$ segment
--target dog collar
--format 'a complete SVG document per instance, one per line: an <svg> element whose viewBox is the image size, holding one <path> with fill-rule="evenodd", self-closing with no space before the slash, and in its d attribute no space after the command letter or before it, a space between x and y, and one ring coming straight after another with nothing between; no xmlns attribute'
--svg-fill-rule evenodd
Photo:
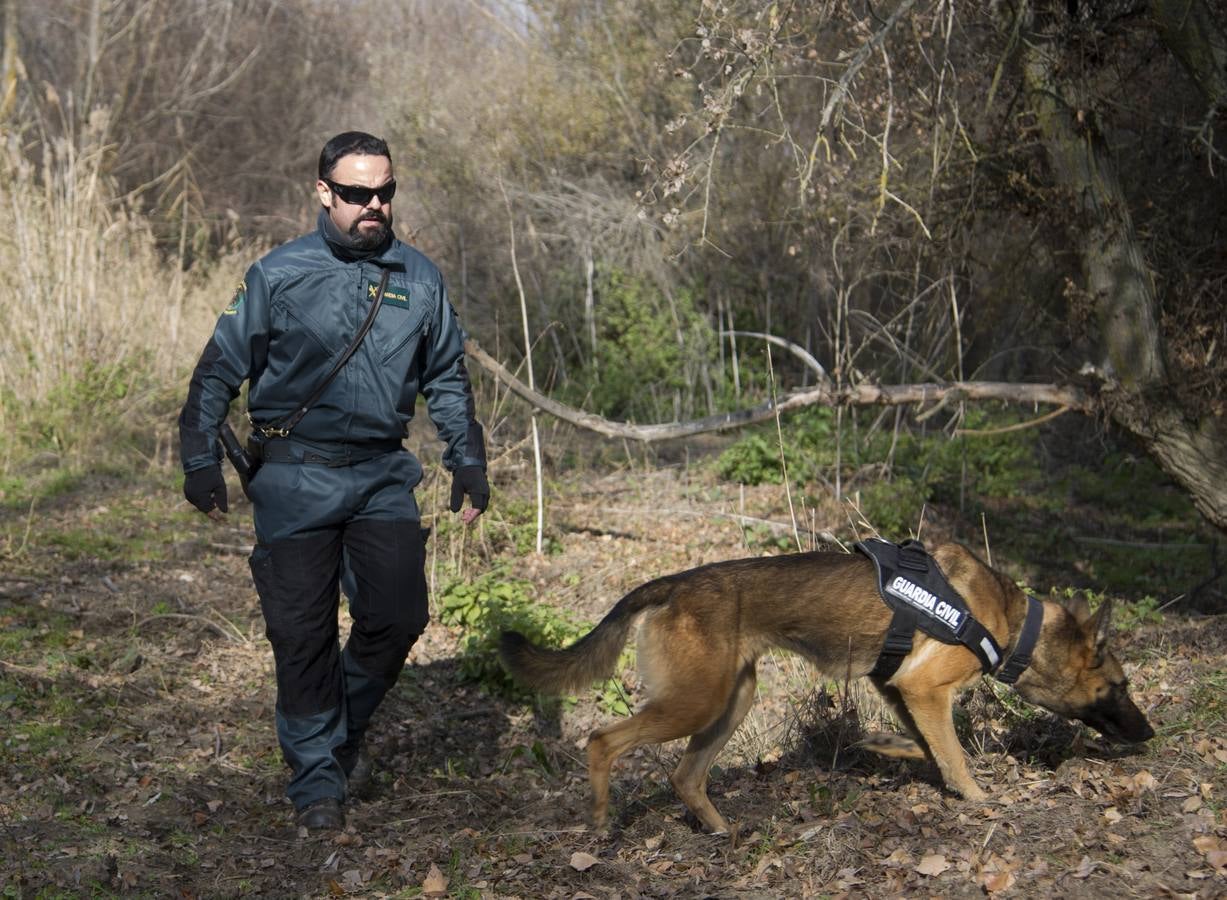
<svg viewBox="0 0 1227 900"><path fill-rule="evenodd" d="M1040 633L1043 615L1043 604L1031 595L1027 594L1028 608L1022 630L1012 653L995 675L996 679L1007 684L1014 684L1029 664Z"/></svg>

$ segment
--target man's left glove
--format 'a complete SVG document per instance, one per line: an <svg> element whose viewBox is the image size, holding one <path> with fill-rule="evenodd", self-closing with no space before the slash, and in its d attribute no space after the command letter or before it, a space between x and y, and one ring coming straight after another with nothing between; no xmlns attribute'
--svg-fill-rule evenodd
<svg viewBox="0 0 1227 900"><path fill-rule="evenodd" d="M451 492L450 508L452 512L459 512L462 506L465 493L470 496L472 507L482 513L487 507L489 500L490 490L485 471L481 466L461 466L454 471Z"/></svg>
<svg viewBox="0 0 1227 900"><path fill-rule="evenodd" d="M216 507L223 513L228 512L228 497L226 484L219 463L185 473L184 492L185 498L200 511L207 514Z"/></svg>

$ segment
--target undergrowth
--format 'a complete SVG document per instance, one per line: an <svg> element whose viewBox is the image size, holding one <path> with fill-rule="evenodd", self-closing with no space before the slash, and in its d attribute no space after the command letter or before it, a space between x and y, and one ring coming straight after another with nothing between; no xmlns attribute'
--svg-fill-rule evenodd
<svg viewBox="0 0 1227 900"><path fill-rule="evenodd" d="M533 700L535 696L516 683L504 670L498 656L499 638L503 631L518 631L534 644L554 648L571 644L589 630L591 626L534 599L534 589L529 582L509 577L504 567L497 567L475 578L453 581L443 588L440 599L440 622L463 630L458 667L462 677L500 695L521 700ZM630 714L629 703L620 679L614 676L598 686L600 707L618 716ZM619 669L627 668L631 658L628 651L620 658Z"/></svg>

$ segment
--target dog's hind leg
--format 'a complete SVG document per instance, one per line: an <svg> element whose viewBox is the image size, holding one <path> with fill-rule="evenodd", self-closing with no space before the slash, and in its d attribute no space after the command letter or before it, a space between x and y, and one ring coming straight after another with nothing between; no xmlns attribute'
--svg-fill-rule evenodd
<svg viewBox="0 0 1227 900"><path fill-rule="evenodd" d="M594 827L602 828L607 820L610 772L613 762L620 756L640 745L665 742L694 734L708 725L717 714L719 707L713 708L710 697L681 699L672 695L650 701L643 709L631 717L593 732L588 743L589 776L593 794L592 823Z"/></svg>
<svg viewBox="0 0 1227 900"><path fill-rule="evenodd" d="M757 681L755 663L750 662L739 671L730 699L724 711L716 721L691 737L688 747L671 777L671 782L683 803L694 813L708 830L714 833L726 833L730 831L728 823L715 808L707 794L707 780L712 762L743 720L754 702Z"/></svg>

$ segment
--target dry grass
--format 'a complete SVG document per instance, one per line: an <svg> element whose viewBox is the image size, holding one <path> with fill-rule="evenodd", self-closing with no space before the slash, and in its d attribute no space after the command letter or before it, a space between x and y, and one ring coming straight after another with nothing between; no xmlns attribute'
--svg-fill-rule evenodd
<svg viewBox="0 0 1227 900"><path fill-rule="evenodd" d="M74 142L61 138L45 145L40 159L28 159L16 134L0 148L0 201L10 214L9 226L0 238L0 286L5 296L0 311L0 431L0 471L5 471L25 451L43 449L70 455L123 416L139 417L159 391L181 392L188 370L203 344L217 311L227 302L240 270L238 260L225 260L207 270L183 270L159 251L149 222L117 198L103 170L108 148L100 142L105 113L98 111L89 131Z"/></svg>

